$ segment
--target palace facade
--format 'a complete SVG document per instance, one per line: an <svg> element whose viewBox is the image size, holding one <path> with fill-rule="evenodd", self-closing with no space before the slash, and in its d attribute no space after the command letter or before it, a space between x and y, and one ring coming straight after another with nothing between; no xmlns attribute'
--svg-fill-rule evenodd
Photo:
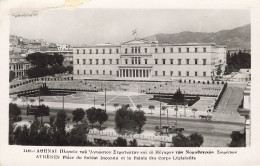
<svg viewBox="0 0 260 166"><path fill-rule="evenodd" d="M164 81L178 79L212 80L216 75L216 69L218 65L221 65L223 71L226 64L226 47L217 45L210 43L167 44L159 44L156 42L152 42L142 39L136 39L123 43L120 45L112 45L108 44L83 47L73 47L73 61L74 79L88 79L111 80L139 80Z"/></svg>

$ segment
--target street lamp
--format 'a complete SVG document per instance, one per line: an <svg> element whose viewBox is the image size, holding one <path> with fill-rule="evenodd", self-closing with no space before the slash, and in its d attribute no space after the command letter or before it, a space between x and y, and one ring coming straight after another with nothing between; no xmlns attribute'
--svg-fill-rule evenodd
<svg viewBox="0 0 260 166"><path fill-rule="evenodd" d="M178 106L176 104L174 109L176 112L176 126L177 124L177 118Z"/></svg>

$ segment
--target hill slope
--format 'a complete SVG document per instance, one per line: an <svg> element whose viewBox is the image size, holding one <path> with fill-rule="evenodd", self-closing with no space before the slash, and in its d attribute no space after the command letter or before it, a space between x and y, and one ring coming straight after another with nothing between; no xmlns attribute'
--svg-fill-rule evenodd
<svg viewBox="0 0 260 166"><path fill-rule="evenodd" d="M228 49L232 48L243 49L250 49L251 47L251 26L252 25L248 24L247 25L236 28L235 29L218 31L219 32L213 33L195 32L191 32L185 31L180 33L172 34L158 34L151 36L145 37L144 39L148 40L153 41L157 40L160 43L170 43L170 42L175 44L180 43L194 43L192 42L207 43L212 42L221 45L226 45Z"/></svg>

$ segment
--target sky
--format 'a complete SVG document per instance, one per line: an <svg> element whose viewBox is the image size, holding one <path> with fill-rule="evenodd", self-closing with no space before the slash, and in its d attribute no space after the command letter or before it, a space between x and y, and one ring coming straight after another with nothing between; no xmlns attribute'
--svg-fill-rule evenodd
<svg viewBox="0 0 260 166"><path fill-rule="evenodd" d="M203 9L123 9L103 9L79 8L74 10L69 10L63 9L42 11L35 16L25 17L18 17L10 16L10 34L16 35L31 39L45 39L46 41L64 44L70 44L74 46L87 45L94 45L104 43L119 44L134 39L135 36L132 35L132 31L136 29L138 38L142 38L160 33L169 34L178 33L183 31L202 32L214 32L231 29L251 23L250 22L250 10L219 10L213 9L209 10Z"/></svg>

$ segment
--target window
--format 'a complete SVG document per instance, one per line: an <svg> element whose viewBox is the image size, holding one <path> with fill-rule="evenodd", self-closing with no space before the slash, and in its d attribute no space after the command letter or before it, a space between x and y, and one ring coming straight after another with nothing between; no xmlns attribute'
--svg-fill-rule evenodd
<svg viewBox="0 0 260 166"><path fill-rule="evenodd" d="M112 75L112 70L110 70L110 75Z"/></svg>
<svg viewBox="0 0 260 166"><path fill-rule="evenodd" d="M128 64L128 59L125 59L125 64Z"/></svg>
<svg viewBox="0 0 260 166"><path fill-rule="evenodd" d="M92 62L92 59L89 59L89 63L91 66Z"/></svg>
<svg viewBox="0 0 260 166"><path fill-rule="evenodd" d="M186 59L186 64L189 65L189 59Z"/></svg>
<svg viewBox="0 0 260 166"><path fill-rule="evenodd" d="M178 65L181 65L181 59L178 59Z"/></svg>
<svg viewBox="0 0 260 166"><path fill-rule="evenodd" d="M147 53L147 48L145 48L145 53Z"/></svg>
<svg viewBox="0 0 260 166"><path fill-rule="evenodd" d="M112 59L109 59L109 63L112 64Z"/></svg>
<svg viewBox="0 0 260 166"><path fill-rule="evenodd" d="M203 72L203 76L206 76L206 72Z"/></svg>
<svg viewBox="0 0 260 166"><path fill-rule="evenodd" d="M197 76L197 71L195 71L195 76Z"/></svg>
<svg viewBox="0 0 260 166"><path fill-rule="evenodd" d="M137 47L135 47L135 53L137 53Z"/></svg>
<svg viewBox="0 0 260 166"><path fill-rule="evenodd" d="M156 47L155 49L155 53L158 53L158 49Z"/></svg>
<svg viewBox="0 0 260 166"><path fill-rule="evenodd" d="M134 57L130 58L132 59L132 64L134 64Z"/></svg>
<svg viewBox="0 0 260 166"><path fill-rule="evenodd" d="M105 54L105 49L103 49L103 54Z"/></svg>
<svg viewBox="0 0 260 166"><path fill-rule="evenodd" d="M178 48L179 53L181 53L181 48Z"/></svg>
<svg viewBox="0 0 260 166"><path fill-rule="evenodd" d="M145 64L147 64L148 59L143 59L145 60Z"/></svg>
<svg viewBox="0 0 260 166"><path fill-rule="evenodd" d="M189 71L187 71L186 74L186 76L189 76Z"/></svg>
<svg viewBox="0 0 260 166"><path fill-rule="evenodd" d="M165 59L162 59L162 64L165 64Z"/></svg>
<svg viewBox="0 0 260 166"><path fill-rule="evenodd" d="M203 50L203 52L206 52L206 47L204 47Z"/></svg>
<svg viewBox="0 0 260 166"><path fill-rule="evenodd" d="M134 47L132 47L132 53L134 53Z"/></svg>
<svg viewBox="0 0 260 166"><path fill-rule="evenodd" d="M181 71L179 71L178 74L178 76L181 76Z"/></svg>
<svg viewBox="0 0 260 166"><path fill-rule="evenodd" d="M99 73L99 71L97 69L96 72L97 76Z"/></svg>
<svg viewBox="0 0 260 166"><path fill-rule="evenodd" d="M92 70L90 70L90 74L92 75Z"/></svg>
<svg viewBox="0 0 260 166"><path fill-rule="evenodd" d="M98 49L96 49L96 54L98 54Z"/></svg>
<svg viewBox="0 0 260 166"><path fill-rule="evenodd" d="M79 54L79 50L77 48L77 54Z"/></svg>
<svg viewBox="0 0 260 166"><path fill-rule="evenodd" d="M109 54L112 54L112 49L109 49Z"/></svg>
<svg viewBox="0 0 260 166"><path fill-rule="evenodd" d="M189 48L186 48L187 52L188 54L189 52Z"/></svg>
<svg viewBox="0 0 260 166"><path fill-rule="evenodd" d="M125 50L125 54L127 54L127 47Z"/></svg>
<svg viewBox="0 0 260 166"><path fill-rule="evenodd" d="M105 59L102 59L103 63L104 66L105 64Z"/></svg>
<svg viewBox="0 0 260 166"><path fill-rule="evenodd" d="M83 65L87 64L86 63L86 59L83 59Z"/></svg>
<svg viewBox="0 0 260 166"><path fill-rule="evenodd" d="M135 57L135 64L137 64L137 57Z"/></svg>
<svg viewBox="0 0 260 166"><path fill-rule="evenodd" d="M79 74L79 70L77 70L77 74Z"/></svg>
<svg viewBox="0 0 260 166"><path fill-rule="evenodd" d="M199 64L198 63L198 59L194 59L195 61L195 65Z"/></svg>
<svg viewBox="0 0 260 166"><path fill-rule="evenodd" d="M165 48L163 48L163 53L165 53Z"/></svg>
<svg viewBox="0 0 260 166"><path fill-rule="evenodd" d="M141 64L141 59L142 58L138 57L138 64Z"/></svg>
<svg viewBox="0 0 260 166"><path fill-rule="evenodd" d="M119 49L116 49L116 53L118 54L119 53Z"/></svg>
<svg viewBox="0 0 260 166"><path fill-rule="evenodd" d="M96 59L96 65L100 64L99 63L99 59Z"/></svg>
<svg viewBox="0 0 260 166"><path fill-rule="evenodd" d="M163 76L165 76L165 71L163 71Z"/></svg>
<svg viewBox="0 0 260 166"><path fill-rule="evenodd" d="M116 59L116 64L119 64L119 59Z"/></svg>
<svg viewBox="0 0 260 166"><path fill-rule="evenodd" d="M83 49L83 54L85 54L85 49Z"/></svg>
<svg viewBox="0 0 260 166"><path fill-rule="evenodd" d="M79 59L76 59L77 63L78 65L79 63Z"/></svg>
<svg viewBox="0 0 260 166"><path fill-rule="evenodd" d="M155 64L158 64L158 59L153 59L155 60Z"/></svg>
<svg viewBox="0 0 260 166"><path fill-rule="evenodd" d="M158 74L158 71L155 71L155 76L159 75Z"/></svg>
<svg viewBox="0 0 260 166"><path fill-rule="evenodd" d="M84 74L86 74L86 70L84 70Z"/></svg>
<svg viewBox="0 0 260 166"><path fill-rule="evenodd" d="M206 59L203 59L203 65L206 65Z"/></svg>
<svg viewBox="0 0 260 166"><path fill-rule="evenodd" d="M173 71L169 72L171 73L171 76L173 76Z"/></svg>
<svg viewBox="0 0 260 166"><path fill-rule="evenodd" d="M173 64L173 59L170 59L170 64Z"/></svg>
<svg viewBox="0 0 260 166"><path fill-rule="evenodd" d="M198 48L195 48L195 52L198 52Z"/></svg>
<svg viewBox="0 0 260 166"><path fill-rule="evenodd" d="M142 52L141 51L141 48L139 46L138 48L138 53Z"/></svg>
<svg viewBox="0 0 260 166"><path fill-rule="evenodd" d="M103 75L105 75L105 70L103 70Z"/></svg>
<svg viewBox="0 0 260 166"><path fill-rule="evenodd" d="M173 53L173 48L171 48L171 53Z"/></svg>
<svg viewBox="0 0 260 166"><path fill-rule="evenodd" d="M119 77L119 71L117 71L117 77Z"/></svg>

